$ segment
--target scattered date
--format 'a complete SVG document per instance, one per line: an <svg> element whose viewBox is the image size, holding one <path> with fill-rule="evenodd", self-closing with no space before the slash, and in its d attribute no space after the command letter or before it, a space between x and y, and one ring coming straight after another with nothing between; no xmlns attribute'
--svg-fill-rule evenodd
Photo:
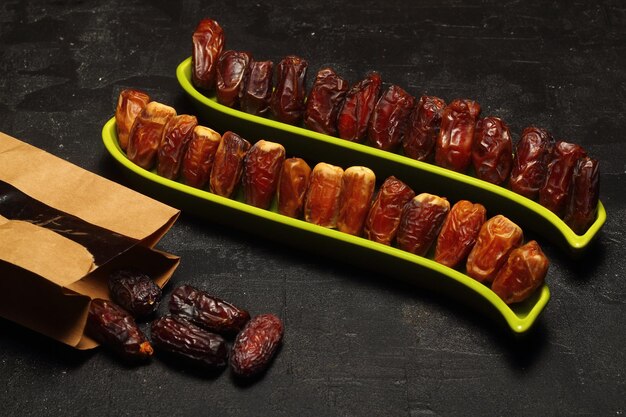
<svg viewBox="0 0 626 417"><path fill-rule="evenodd" d="M284 330L283 322L276 316L272 314L263 314L253 318L238 335L232 347L230 358L230 366L235 375L243 377L250 377L258 374L265 370L276 353L282 341Z"/></svg>

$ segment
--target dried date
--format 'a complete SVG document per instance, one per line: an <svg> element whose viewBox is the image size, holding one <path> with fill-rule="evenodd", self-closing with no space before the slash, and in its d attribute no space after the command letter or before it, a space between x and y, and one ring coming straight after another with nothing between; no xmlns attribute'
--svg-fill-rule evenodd
<svg viewBox="0 0 626 417"><path fill-rule="evenodd" d="M361 166L354 166L346 169L342 177L342 183L339 204L339 209L337 221L337 228L339 231L353 235L360 236L363 229L364 222L370 208L374 191L376 179L374 172L369 168Z"/></svg>
<svg viewBox="0 0 626 417"><path fill-rule="evenodd" d="M524 129L517 145L512 168L510 182L510 186L511 190L521 195L534 200L538 197L539 190L543 185L545 181L548 167L554 146L554 140L551 134L544 129L532 126Z"/></svg>
<svg viewBox="0 0 626 417"><path fill-rule="evenodd" d="M500 119L496 117L486 117L476 122L472 152L472 160L476 176L480 179L497 185L501 185L508 179L511 169L513 157L512 148L512 143L508 126Z"/></svg>
<svg viewBox="0 0 626 417"><path fill-rule="evenodd" d="M130 133L127 151L127 155L130 160L141 167L148 170L152 169L156 159L156 155L164 132L165 127L169 120L176 115L176 111L172 107L153 101L148 103L142 111L136 118Z"/></svg>
<svg viewBox="0 0 626 417"><path fill-rule="evenodd" d="M230 356L230 365L233 372L236 376L243 377L249 377L257 375L266 370L279 348L282 342L284 331L284 327L282 321L276 316L272 314L263 314L253 318L237 336L232 348Z"/></svg>
<svg viewBox="0 0 626 417"><path fill-rule="evenodd" d="M521 245L523 241L523 233L520 227L507 218L501 215L496 215L484 223L481 228L476 242L467 259L466 268L467 275L482 283L488 283L492 282L499 270L506 260L512 250Z"/></svg>
<svg viewBox="0 0 626 417"><path fill-rule="evenodd" d="M595 220L597 212L597 208L599 200L599 183L600 179L599 164L597 160L587 157L578 160L573 176L568 203L566 207L566 212L564 220L574 232L580 235L584 234Z"/></svg>
<svg viewBox="0 0 626 417"><path fill-rule="evenodd" d="M368 138L371 145L378 149L389 151L394 150L401 142L408 120L411 111L415 103L415 99L408 93L400 87L396 85L391 85L381 96L376 105L372 114L368 131Z"/></svg>
<svg viewBox="0 0 626 417"><path fill-rule="evenodd" d="M263 140L259 140L250 149L245 156L242 183L244 195L244 200L246 203L259 208L268 209L275 194L277 189L280 174L280 170L285 159L285 148L280 144Z"/></svg>
<svg viewBox="0 0 626 417"><path fill-rule="evenodd" d="M372 72L366 76L367 77L354 85L347 93L343 104L338 116L337 123L337 129L340 138L355 142L362 142L366 139L370 119L380 93L382 82L380 75L376 72Z"/></svg>
<svg viewBox="0 0 626 417"><path fill-rule="evenodd" d="M497 274L492 284L491 288L505 303L510 304L520 302L527 298L544 282L549 266L549 262L547 258L536 241L533 240L518 248L512 250L505 263Z"/></svg>
<svg viewBox="0 0 626 417"><path fill-rule="evenodd" d="M87 334L111 349L124 359L130 361L144 361L150 358L153 353L152 346L143 333L139 328L131 314L126 311L112 301L96 298L91 301L89 309L86 327Z"/></svg>
<svg viewBox="0 0 626 417"><path fill-rule="evenodd" d="M304 212L305 221L324 227L333 228L337 227L337 220L339 209L339 199L341 190L342 178L344 170L340 167L321 162L314 167L310 176L309 186L305 195Z"/></svg>
<svg viewBox="0 0 626 417"><path fill-rule="evenodd" d="M230 198L241 179L243 171L243 162L246 154L252 145L249 142L231 131L227 131L223 135L215 155L214 162L210 177L210 191L218 195Z"/></svg>
<svg viewBox="0 0 626 417"><path fill-rule="evenodd" d="M405 155L411 158L421 161L428 161L433 155L440 125L442 112L445 107L445 101L437 97L423 95L410 113L409 120L402 141L403 150Z"/></svg>
<svg viewBox="0 0 626 417"><path fill-rule="evenodd" d="M182 285L175 289L170 297L169 308L170 312L186 318L195 324L207 330L226 335L233 335L241 330L251 317L246 310L239 308L232 304L189 285Z"/></svg>
<svg viewBox="0 0 626 417"><path fill-rule="evenodd" d="M270 102L270 106L273 114L278 121L290 124L297 124L302 120L305 108L305 86L307 69L308 65L307 61L299 57L291 55L286 57L280 61L277 67L277 80L276 87L272 95Z"/></svg>
<svg viewBox="0 0 626 417"><path fill-rule="evenodd" d="M465 171L471 162L475 124L481 109L479 104L471 100L457 99L452 102L443 110L440 129L435 148L435 161L437 165L454 171L461 172Z"/></svg>
<svg viewBox="0 0 626 417"><path fill-rule="evenodd" d="M278 213L295 218L300 218L302 214L304 202L305 194L308 187L311 170L310 166L301 158L289 158L284 161L281 171L277 193L278 193Z"/></svg>
<svg viewBox="0 0 626 417"><path fill-rule="evenodd" d="M539 192L539 203L553 212L558 216L563 217L568 198L568 194L572 180L574 170L579 159L586 156L585 150L580 146L576 144L560 141L555 144L552 160L549 164L545 183Z"/></svg>
<svg viewBox="0 0 626 417"><path fill-rule="evenodd" d="M164 316L153 321L151 328L151 338L156 348L163 351L168 352L185 361L193 365L197 365L207 368L218 368L223 367L227 364L228 350L225 340L220 335L206 331L181 317L173 316Z"/></svg>
<svg viewBox="0 0 626 417"><path fill-rule="evenodd" d="M392 242L395 239L401 216L403 207L415 196L414 192L408 185L394 177L390 175L381 186L370 208L365 222L364 235L367 239L390 246Z"/></svg>
<svg viewBox="0 0 626 417"><path fill-rule="evenodd" d="M211 19L201 19L192 36L192 42L193 46L192 53L192 80L194 85L199 88L207 90L213 89L215 85L216 71L216 66L223 49L224 43L224 32L220 25L215 21Z"/></svg>
<svg viewBox="0 0 626 417"><path fill-rule="evenodd" d="M115 302L132 314L136 318L146 317L155 312L158 307L162 294L161 288L146 274L135 269L119 269L112 271L109 275L108 286L111 297Z"/></svg>
<svg viewBox="0 0 626 417"><path fill-rule="evenodd" d="M249 68L249 64L252 58L249 52L228 50L223 52L218 60L216 72L216 94L218 102L229 107L239 107L240 98L242 94L246 75Z"/></svg>
<svg viewBox="0 0 626 417"><path fill-rule="evenodd" d="M242 92L242 96L240 100L241 109L246 112L251 114L263 116L267 114L269 110L273 86L273 61L252 61L249 65L249 69Z"/></svg>
<svg viewBox="0 0 626 417"><path fill-rule="evenodd" d="M203 188L209 180L217 150L221 141L221 137L218 133L211 129L203 126L196 126L192 133L192 137L185 152L182 164L182 175L186 184L198 188Z"/></svg>
<svg viewBox="0 0 626 417"><path fill-rule="evenodd" d="M193 135L193 132L198 123L196 116L186 115L178 115L171 118L165 127L164 132L157 154L157 173L162 176L169 179L177 179L180 173L182 163L185 151L187 150L187 146Z"/></svg>
<svg viewBox="0 0 626 417"><path fill-rule="evenodd" d="M407 251L420 256L425 256L437 236L450 209L449 202L444 198L427 193L423 193L416 196L405 205L403 209L397 234L397 244L400 249Z"/></svg>
<svg viewBox="0 0 626 417"><path fill-rule="evenodd" d="M115 115L117 136L119 144L122 150L126 150L128 146L129 136L131 129L136 118L150 101L150 96L146 93L138 90L130 89L125 89L120 92L117 103Z"/></svg>
<svg viewBox="0 0 626 417"><path fill-rule="evenodd" d="M337 75L335 71L331 68L324 68L317 72L315 81L307 99L304 121L305 125L311 130L333 136L337 135L337 118L342 104L349 87L347 81Z"/></svg>

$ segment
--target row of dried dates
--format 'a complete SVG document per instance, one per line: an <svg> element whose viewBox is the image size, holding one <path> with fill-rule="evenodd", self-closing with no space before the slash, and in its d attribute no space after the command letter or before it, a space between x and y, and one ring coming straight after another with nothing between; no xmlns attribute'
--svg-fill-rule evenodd
<svg viewBox="0 0 626 417"><path fill-rule="evenodd" d="M304 159L296 157L287 158L285 148L280 144L261 139L253 145L233 132L227 132L221 137L217 132L211 131L215 141L212 153L208 152L197 155L194 143L201 138L194 133L198 126L188 132L188 138L177 140L177 159L197 161L193 166L212 165L205 177L210 179L208 186L191 181L183 168L182 177L184 182L226 197L232 197L240 185L245 203L267 210L275 198L278 213L295 218L302 218L308 222L396 247L424 257L437 240L434 260L453 268L465 266L468 275L486 284L493 283L492 288L506 303L520 302L529 296L543 281L547 272L548 262L535 241L522 246L523 238L521 229L503 216L497 216L487 221L485 207L461 200L451 208L449 202L444 198L425 193L417 195L409 186L393 176L386 179L375 194L376 176L372 170L363 166L342 167L322 162L311 168ZM172 154L162 150L162 146L174 147L166 129L156 155ZM170 166L170 160L158 157L157 172L164 175L160 167L163 160ZM122 92L119 101L123 103L128 94ZM519 256L509 256L514 249Z"/></svg>
<svg viewBox="0 0 626 417"><path fill-rule="evenodd" d="M261 374L269 366L282 342L284 331L283 322L274 314L261 314L252 318L247 311L189 285L181 285L172 292L169 304L170 314L154 319L151 323L150 340L142 331L135 320L150 318L155 312L161 299L161 290L148 275L134 269L120 269L112 272L108 279L111 300L97 298L92 300L89 310L86 331L90 336L107 346L124 359L134 362L146 361L154 354L154 348L192 365L210 369L223 368L228 364L235 375L241 377L250 377ZM235 338L229 350L227 340Z"/></svg>
<svg viewBox="0 0 626 417"><path fill-rule="evenodd" d="M225 32L214 19L202 19L193 34L192 81L197 88L215 92L219 103L257 115L270 116L287 124L301 124L314 131L356 142L364 142L381 150L394 151L401 149L404 155L417 160L432 162L442 167L464 173L471 167L478 178L498 185L507 186L515 192L538 202L559 216L578 234L583 234L595 220L599 194L599 178L598 161L589 157L581 146L563 141L556 142L546 130L530 126L523 131L514 151L509 128L499 117L480 117L481 107L475 100L457 99L447 104L441 98L424 95L417 99L396 84L383 88L380 74L372 72L352 87L330 67L318 70L310 92L306 94L307 61L295 55L284 57L277 66L275 84L273 61L256 61L249 52L225 50Z"/></svg>

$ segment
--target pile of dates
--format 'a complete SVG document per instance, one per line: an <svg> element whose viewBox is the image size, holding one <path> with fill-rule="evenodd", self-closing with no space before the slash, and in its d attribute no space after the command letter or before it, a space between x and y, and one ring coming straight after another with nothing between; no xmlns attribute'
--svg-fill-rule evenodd
<svg viewBox="0 0 626 417"><path fill-rule="evenodd" d="M155 348L195 367L210 369L219 369L229 364L234 375L246 378L261 374L268 367L282 342L284 330L282 321L274 314L261 314L252 318L248 312L232 304L189 285L178 286L172 293L169 303L170 314L154 319L151 324L151 340L140 330L136 320L149 318L154 315L161 299L162 291L148 275L134 269L119 269L110 273L108 282L111 300L94 298L90 305L86 328L87 334L108 347L122 358L130 362L140 362L148 360L153 354ZM227 339L233 339L232 347L228 348Z"/></svg>
<svg viewBox="0 0 626 417"><path fill-rule="evenodd" d="M456 99L449 103L438 97L425 95L417 99L397 85L383 86L380 74L372 72L352 86L331 68L326 67L318 70L310 92L306 94L307 61L295 55L285 57L277 64L275 81L272 61L256 61L249 52L225 50L225 34L216 20L202 19L193 33L192 82L199 89L215 93L218 103L256 115L267 116L288 124L303 125L311 130L355 142L365 143L384 151L399 151L408 157L421 161L433 162L438 166L463 173L471 171L480 179L509 188L516 193L537 201L563 219L576 234L583 234L595 220L599 196L599 176L598 161L589 157L581 146L563 141L555 142L551 134L544 129L532 126L523 131L514 152L509 128L502 119L492 116L480 118L481 108L477 102L469 99Z"/></svg>
<svg viewBox="0 0 626 417"><path fill-rule="evenodd" d="M303 158L286 156L286 150L281 144L264 140L252 144L231 131L220 134L206 127L198 126L194 116L175 115L175 109L149 100L140 111L141 103L132 100L146 94L133 90L123 90L119 97L116 115L120 147L125 148L130 160L147 169L154 168L161 175L231 199L241 187L244 203L267 210L275 200L278 213L394 247L424 257L434 248L434 260L451 268L465 268L467 275L487 285L508 304L523 301L543 283L548 267L548 261L535 240L524 244L522 229L502 215L486 219L486 209L481 205L462 200L451 206L447 199L427 193L416 194L407 184L392 176L385 179L376 193L376 176L372 170L363 166L339 167L322 161L311 168ZM134 106L138 109L134 121L127 109ZM131 132L128 138L121 136L124 131Z"/></svg>

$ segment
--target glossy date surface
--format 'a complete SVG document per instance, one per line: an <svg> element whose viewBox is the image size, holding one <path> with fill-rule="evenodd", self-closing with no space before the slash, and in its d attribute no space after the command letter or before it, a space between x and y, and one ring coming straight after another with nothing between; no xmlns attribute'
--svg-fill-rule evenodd
<svg viewBox="0 0 626 417"><path fill-rule="evenodd" d="M244 160L244 167L242 181L245 202L258 208L268 209L277 189L280 172L283 163L285 159L285 148L280 144L263 140L259 140L248 151Z"/></svg>
<svg viewBox="0 0 626 417"><path fill-rule="evenodd" d="M598 161L589 157L585 157L578 160L573 175L569 198L566 209L564 220L574 232L580 235L584 234L595 220L599 201L600 176L599 165Z"/></svg>
<svg viewBox="0 0 626 417"><path fill-rule="evenodd" d="M517 144L510 179L510 186L511 190L517 193L533 200L537 198L540 189L543 185L545 181L548 167L552 154L554 146L554 140L551 134L544 129L532 126L525 128Z"/></svg>
<svg viewBox="0 0 626 417"><path fill-rule="evenodd" d="M129 136L134 122L136 118L150 101L149 95L143 91L131 89L123 89L119 95L115 115L117 136L119 144L122 150L126 150L128 146Z"/></svg>
<svg viewBox="0 0 626 417"><path fill-rule="evenodd" d="M273 61L256 61L252 60L249 65L249 70L246 77L240 101L240 105L242 110L248 113L256 115L265 116L269 111L270 107L270 103L273 87Z"/></svg>
<svg viewBox="0 0 626 417"><path fill-rule="evenodd" d="M139 166L148 170L152 169L156 161L156 155L161 142L165 127L169 120L176 115L175 108L153 101L148 104L136 118L129 136L129 142L127 150L127 155L130 160Z"/></svg>
<svg viewBox="0 0 626 417"><path fill-rule="evenodd" d="M442 113L445 106L445 101L437 97L423 95L411 112L402 141L403 150L405 155L411 158L421 161L425 161L430 160L434 153L435 146L440 126Z"/></svg>
<svg viewBox="0 0 626 417"><path fill-rule="evenodd" d="M546 180L539 192L539 203L560 217L564 215L574 171L578 160L586 156L585 150L579 145L562 141L558 141L555 146L552 159L548 166Z"/></svg>
<svg viewBox="0 0 626 417"><path fill-rule="evenodd" d="M439 234L436 246L434 260L451 268L455 268L463 263L466 259L476 242L480 229L486 220L486 210L484 206L480 204L475 204L466 200L460 200L452 206Z"/></svg>
<svg viewBox="0 0 626 417"><path fill-rule="evenodd" d="M277 352L282 342L284 331L284 326L282 321L276 316L272 314L263 314L253 318L237 336L233 345L230 356L230 367L235 375L241 377L250 377L259 374L267 369L271 361Z"/></svg>
<svg viewBox="0 0 626 417"><path fill-rule="evenodd" d="M227 131L223 135L215 155L213 166L210 176L210 191L218 195L230 198L235 190L240 181L243 171L243 164L245 156L251 146L249 142L231 131Z"/></svg>
<svg viewBox="0 0 626 417"><path fill-rule="evenodd" d="M216 96L219 103L229 107L239 107L240 97L243 91L246 74L252 57L249 52L228 50L223 52L219 58L216 68Z"/></svg>
<svg viewBox="0 0 626 417"><path fill-rule="evenodd" d="M396 85L391 85L381 96L376 105L372 114L368 130L368 139L370 144L375 148L388 151L395 150L401 142L408 122L408 118L414 106L415 100L410 94L400 87Z"/></svg>
<svg viewBox="0 0 626 417"><path fill-rule="evenodd" d="M192 137L183 158L182 167L182 176L186 184L198 188L202 188L208 183L213 165L216 152L221 141L221 137L218 133L211 129L203 126L196 126L192 133Z"/></svg>
<svg viewBox="0 0 626 417"><path fill-rule="evenodd" d="M425 256L437 236L450 209L449 202L444 198L427 193L423 193L416 196L407 203L403 209L397 234L397 245L401 249L420 256Z"/></svg>
<svg viewBox="0 0 626 417"><path fill-rule="evenodd" d="M305 111L306 81L306 76L308 65L307 61L295 55L291 55L282 59L277 66L277 76L276 85L270 101L270 106L273 114L277 121L289 124L298 124L302 119Z"/></svg>
<svg viewBox="0 0 626 417"><path fill-rule="evenodd" d="M357 236L361 235L366 217L370 208L376 183L376 178L374 173L371 169L361 166L353 166L346 169L342 177L342 182L337 223L337 229L342 232Z"/></svg>
<svg viewBox="0 0 626 417"><path fill-rule="evenodd" d="M334 228L337 226L337 220L339 209L339 200L344 170L340 167L321 162L314 167L310 176L309 186L305 195L304 212L305 221L325 227Z"/></svg>
<svg viewBox="0 0 626 417"><path fill-rule="evenodd" d="M395 239L403 208L415 195L414 191L406 184L397 178L390 176L383 183L379 189L371 206L366 218L364 230L364 237L370 240L390 246Z"/></svg>
<svg viewBox="0 0 626 417"><path fill-rule="evenodd" d="M475 101L463 99L456 99L443 109L440 129L435 148L435 161L438 166L459 172L464 172L468 167L471 162L472 148L476 121L481 111L480 105Z"/></svg>
<svg viewBox="0 0 626 417"><path fill-rule="evenodd" d="M479 120L475 126L474 139L472 151L472 160L475 173L478 178L497 185L503 184L509 177L511 170L513 158L512 143L509 128L500 118L494 117L486 117Z"/></svg>
<svg viewBox="0 0 626 417"><path fill-rule="evenodd" d="M302 216L305 194L308 187L311 170L310 166L301 158L292 157L285 159L281 171L277 193L278 193L278 213L294 218L299 218Z"/></svg>
<svg viewBox="0 0 626 417"><path fill-rule="evenodd" d="M307 127L312 130L329 135L335 136L337 132L337 118L349 86L347 81L342 78L331 68L322 68L317 74L312 88L307 98L304 122Z"/></svg>
<svg viewBox="0 0 626 417"><path fill-rule="evenodd" d="M198 123L197 118L194 116L184 114L172 117L168 122L165 127L162 139L157 152L157 173L162 176L169 179L176 179L179 177L184 155L187 149L187 145L192 138L194 130Z"/></svg>
<svg viewBox="0 0 626 417"><path fill-rule="evenodd" d="M355 142L364 142L367 137L369 122L380 93L382 82L380 75L375 72L371 72L364 79L353 85L347 93L343 104L338 116L337 123L338 134L340 138Z"/></svg>
<svg viewBox="0 0 626 417"><path fill-rule="evenodd" d="M216 66L223 49L224 43L224 33L222 28L215 20L209 19L202 19L197 26L192 36L192 80L194 85L199 88L207 90L213 89L215 85L216 71Z"/></svg>
<svg viewBox="0 0 626 417"><path fill-rule="evenodd" d="M146 274L135 269L126 268L112 271L109 275L108 282L109 291L113 300L136 318L145 317L155 312L160 302L162 294L161 288Z"/></svg>

